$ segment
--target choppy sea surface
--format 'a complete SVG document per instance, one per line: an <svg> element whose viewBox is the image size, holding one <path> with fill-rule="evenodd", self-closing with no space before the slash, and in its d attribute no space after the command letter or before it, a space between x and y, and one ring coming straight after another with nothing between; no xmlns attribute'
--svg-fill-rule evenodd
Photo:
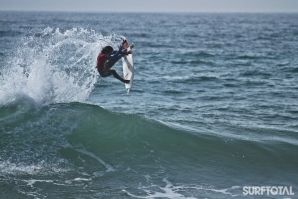
<svg viewBox="0 0 298 199"><path fill-rule="evenodd" d="M7 12L0 12L0 198L78 198L166 198L170 199L229 198L297 198L298 190L298 14L183 14L93 13ZM133 55L135 71L134 82L130 93L126 94L124 84L112 77L102 78L97 73L95 66L96 57L104 45L119 46L121 34L134 44ZM291 188L295 195L283 195L265 192L261 195L244 195L245 186L281 186ZM122 75L121 60L113 68Z"/></svg>

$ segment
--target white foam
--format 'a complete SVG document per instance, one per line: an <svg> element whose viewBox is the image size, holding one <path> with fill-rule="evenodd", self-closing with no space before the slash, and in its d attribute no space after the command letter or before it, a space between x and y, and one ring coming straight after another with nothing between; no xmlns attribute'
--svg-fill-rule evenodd
<svg viewBox="0 0 298 199"><path fill-rule="evenodd" d="M52 183L55 181L51 180L36 180L30 179L32 180L23 180L28 183L27 184L27 185L33 187L33 185L37 182L43 182Z"/></svg>
<svg viewBox="0 0 298 199"><path fill-rule="evenodd" d="M159 187L161 186L154 185L147 187L139 187L139 189L144 190L142 191L146 192L147 196L140 196L133 194L129 192L124 189L122 191L127 193L129 196L137 198L147 198L145 199L152 198L157 198L182 199L197 199L193 197L188 197L181 194L177 192L182 187L178 186L173 186L165 177L163 180L166 184L166 186L164 187ZM153 191L149 189L153 187L153 186L156 187L162 191L158 192L160 191Z"/></svg>
<svg viewBox="0 0 298 199"><path fill-rule="evenodd" d="M91 181L93 179L81 178L75 178L74 181Z"/></svg>
<svg viewBox="0 0 298 199"><path fill-rule="evenodd" d="M152 183L151 184L150 186L139 186L138 189L143 191L147 194L145 195L146 196L133 194L124 189L122 191L126 193L130 196L136 198L146 198L144 199L153 198L158 198L179 199L197 199L197 197L191 196L186 196L189 195L200 195L200 197L198 198L204 197L202 196L208 192L209 196L211 191L212 192L223 194L223 196L227 195L230 197L234 197L239 195L235 194L232 194L231 191L234 191L239 189L242 188L238 186L234 186L230 188L226 189L217 189L212 187L214 186L208 186L194 185L190 186L188 185L184 185L174 186L170 181L165 178L162 180L166 183L165 187L163 187L156 185ZM147 176L146 176L145 177L147 181L151 178ZM204 191L203 193L199 193L196 191L202 191L200 190ZM190 194L191 191L194 194ZM187 193L184 196L183 193ZM159 190L161 191L156 191Z"/></svg>
<svg viewBox="0 0 298 199"><path fill-rule="evenodd" d="M60 168L56 165L50 165L52 166L46 165L48 164L43 161L39 162L35 164L27 164L23 162L18 163L14 163L9 160L7 160L5 161L0 159L0 173L1 175L5 175L9 174L9 175L28 174L33 175L37 174L42 173L46 170L51 170L55 173L65 172L68 171L68 170L64 168Z"/></svg>
<svg viewBox="0 0 298 199"><path fill-rule="evenodd" d="M15 174L20 173L31 174L35 174L39 172L39 171L43 169L43 167L39 165L26 165L21 163L17 164L13 163L9 161L0 161L0 166L1 174Z"/></svg>
<svg viewBox="0 0 298 199"><path fill-rule="evenodd" d="M22 38L16 46L15 52L12 56L8 58L7 62L1 70L0 83L0 105L5 105L10 102L21 96L25 96L33 101L38 105L46 105L52 103L65 103L77 101L81 102L87 99L97 80L97 72L95 68L96 56L104 45L111 42L116 36L111 36L106 38L92 30L74 28L63 32L61 30L48 27L41 31L37 38L36 33L31 36Z"/></svg>

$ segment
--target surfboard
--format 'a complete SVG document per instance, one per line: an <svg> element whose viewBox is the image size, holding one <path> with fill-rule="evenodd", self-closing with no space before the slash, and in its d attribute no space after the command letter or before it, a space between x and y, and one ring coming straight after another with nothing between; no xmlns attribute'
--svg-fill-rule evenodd
<svg viewBox="0 0 298 199"><path fill-rule="evenodd" d="M123 67L123 73L124 79L129 80L131 81L127 84L125 84L125 86L127 94L129 93L132 86L133 81L134 73L133 59L132 54L130 54L122 57ZM131 47L125 37L121 37L124 42L122 44L125 49L126 47L128 52L129 51L131 50Z"/></svg>

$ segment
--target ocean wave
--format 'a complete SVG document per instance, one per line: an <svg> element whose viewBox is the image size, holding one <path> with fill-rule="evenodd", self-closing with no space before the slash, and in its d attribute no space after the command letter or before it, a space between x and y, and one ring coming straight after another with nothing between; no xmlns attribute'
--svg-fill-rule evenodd
<svg viewBox="0 0 298 199"><path fill-rule="evenodd" d="M128 183L127 187L121 188L125 194L139 198L149 198L155 196L161 196L171 198L167 193L186 198L193 197L188 193L193 193L195 198L199 197L206 192L221 196L237 195L237 191L212 187L212 182L207 186L201 187L200 183L196 184L192 181L188 183L179 184L166 176L178 169L184 169L183 175L192 177L191 179L199 179L201 173L192 173L199 168L204 169L209 167L212 162L213 169L225 172L234 172L229 168L233 168L236 161L238 167L244 167L249 171L254 171L255 166L262 167L265 161L271 165L268 171L273 171L281 167L282 163L274 162L278 157L283 156L283 160L288 162L287 171L295 171L295 162L290 163L293 157L289 152L295 150L297 145L292 138L284 136L292 132L260 126L254 126L236 123L225 125L218 120L211 123L203 120L200 125L193 126L167 122L162 120L156 121L133 114L115 113L104 109L96 105L81 103L56 103L41 107L29 114L32 110L24 108L22 112L14 111L17 107L28 106L21 104L27 99L22 97L22 101L15 101L8 106L1 108L1 113L6 112L6 116L2 117L0 133L2 154L0 160L1 175L8 179L13 175L15 180L21 179L28 174L32 177L32 181L17 181L34 189L43 190L41 183L46 183L54 187L58 184L62 187L74 187L107 178L112 175L113 179L130 178L131 173L147 176L139 187ZM7 123L7 116L11 114L22 114L27 117L15 118ZM147 169L159 171L159 177L148 177ZM65 180L58 180L57 174L67 176ZM155 186L146 186L147 181ZM247 161L254 165L252 166L247 165ZM164 169L158 169L162 165ZM207 175L213 175L209 171ZM28 101L30 108L30 99ZM39 176L43 176L42 180Z"/></svg>

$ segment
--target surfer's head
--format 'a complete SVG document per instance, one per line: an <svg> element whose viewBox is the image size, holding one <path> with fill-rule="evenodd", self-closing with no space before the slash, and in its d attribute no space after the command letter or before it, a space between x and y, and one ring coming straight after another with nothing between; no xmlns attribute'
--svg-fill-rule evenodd
<svg viewBox="0 0 298 199"><path fill-rule="evenodd" d="M113 48L110 46L105 46L102 50L101 52L104 54L109 54L113 52Z"/></svg>

